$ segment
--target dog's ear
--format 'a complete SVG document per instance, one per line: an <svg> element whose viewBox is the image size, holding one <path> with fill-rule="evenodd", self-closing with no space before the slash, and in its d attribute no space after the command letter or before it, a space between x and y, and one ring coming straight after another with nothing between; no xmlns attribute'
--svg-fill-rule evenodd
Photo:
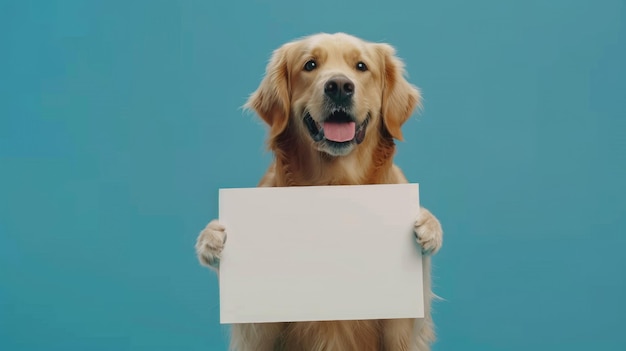
<svg viewBox="0 0 626 351"><path fill-rule="evenodd" d="M273 138L283 132L287 126L291 109L290 102L290 88L288 62L288 55L290 48L290 44L286 44L273 52L271 59L267 65L265 75L256 91L252 93L244 107L255 111L270 127L270 138Z"/></svg>
<svg viewBox="0 0 626 351"><path fill-rule="evenodd" d="M394 138L399 140L403 140L401 128L411 115L416 107L420 105L421 101L421 97L419 89L409 83L405 77L404 63L397 56L394 48L387 44L375 44L381 58L384 68L382 72L383 86L382 111L381 111L384 124L390 135Z"/></svg>

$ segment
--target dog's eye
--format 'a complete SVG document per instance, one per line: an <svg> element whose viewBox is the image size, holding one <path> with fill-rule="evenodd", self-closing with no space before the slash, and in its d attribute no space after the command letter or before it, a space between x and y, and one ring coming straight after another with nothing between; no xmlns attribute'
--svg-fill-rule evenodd
<svg viewBox="0 0 626 351"><path fill-rule="evenodd" d="M356 69L360 71L367 71L368 69L368 68L364 62L360 61L356 64Z"/></svg>
<svg viewBox="0 0 626 351"><path fill-rule="evenodd" d="M305 63L304 68L305 71L313 71L316 67L317 69L317 64L315 60L310 60Z"/></svg>

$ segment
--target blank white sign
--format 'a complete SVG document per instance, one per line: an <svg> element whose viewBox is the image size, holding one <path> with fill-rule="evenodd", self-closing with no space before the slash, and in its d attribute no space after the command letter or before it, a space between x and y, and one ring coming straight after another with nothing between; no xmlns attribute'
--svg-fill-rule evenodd
<svg viewBox="0 0 626 351"><path fill-rule="evenodd" d="M220 265L220 301L221 323L228 323L413 318L423 318L423 290L421 250L415 240L413 229L419 210L418 184L395 184L391 185L335 186L228 189L219 189L219 219L226 226L227 238Z"/></svg>

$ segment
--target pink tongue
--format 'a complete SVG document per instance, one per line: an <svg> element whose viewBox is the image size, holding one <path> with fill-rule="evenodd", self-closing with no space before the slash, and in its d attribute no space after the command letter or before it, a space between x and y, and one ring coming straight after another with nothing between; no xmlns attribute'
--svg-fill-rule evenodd
<svg viewBox="0 0 626 351"><path fill-rule="evenodd" d="M325 122L323 125L324 136L329 140L337 142L344 142L349 141L353 139L355 135L355 122L347 122L342 123L330 122Z"/></svg>

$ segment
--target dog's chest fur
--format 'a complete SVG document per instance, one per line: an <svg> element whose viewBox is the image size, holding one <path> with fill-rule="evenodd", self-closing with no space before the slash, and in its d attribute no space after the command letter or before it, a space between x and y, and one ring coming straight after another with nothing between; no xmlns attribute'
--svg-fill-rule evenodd
<svg viewBox="0 0 626 351"><path fill-rule="evenodd" d="M287 138L278 142L273 149L276 160L271 170L272 186L304 186L327 185L356 185L394 183L398 181L393 170L393 159L395 151L395 145L392 139L388 138L378 140L366 145L353 154L339 158L325 157L317 151L299 143L294 143Z"/></svg>

